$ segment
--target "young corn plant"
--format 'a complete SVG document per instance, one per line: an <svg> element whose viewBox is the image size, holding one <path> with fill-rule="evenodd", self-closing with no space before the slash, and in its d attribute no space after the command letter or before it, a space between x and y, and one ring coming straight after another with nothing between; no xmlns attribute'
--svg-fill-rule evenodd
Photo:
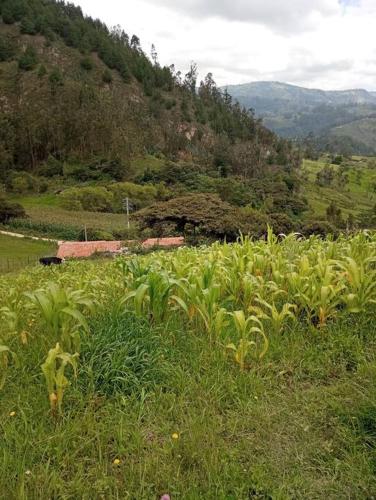
<svg viewBox="0 0 376 500"><path fill-rule="evenodd" d="M41 366L42 371L44 375L48 392L51 412L54 417L62 413L62 403L65 389L70 383L65 373L66 368L70 365L72 367L75 378L77 375L77 359L79 355L78 353L73 355L63 351L59 343L58 342L54 348L50 350L45 361Z"/></svg>
<svg viewBox="0 0 376 500"><path fill-rule="evenodd" d="M280 334L284 326L288 319L296 320L296 316L295 313L297 309L295 305L288 303L284 303L281 309L279 311L274 302L271 304L259 298L256 298L255 301L263 307L253 306L250 307L250 311L256 314L259 319L264 319L270 322L271 326L273 330L276 334Z"/></svg>
<svg viewBox="0 0 376 500"><path fill-rule="evenodd" d="M41 290L31 293L25 294L31 302L40 312L48 331L55 339L60 341L66 351L71 351L79 352L82 332L89 333L89 326L81 310L88 310L93 313L95 309L95 304L83 290L76 290L66 289L54 283L50 283L45 290Z"/></svg>
<svg viewBox="0 0 376 500"><path fill-rule="evenodd" d="M146 277L145 281L138 285L136 289L128 293L121 302L124 305L133 302L134 311L136 315L140 317L143 316L148 317L149 320L156 323L160 323L165 320L169 310L169 302L172 291L177 282L177 280L170 279L167 273L150 272Z"/></svg>
<svg viewBox="0 0 376 500"><path fill-rule="evenodd" d="M372 269L370 264L376 260L373 258L368 258L358 264L352 257L347 257L344 263L339 262L338 264L343 273L346 284L346 292L343 298L349 312L354 313L364 312L370 304L376 304L376 273L374 269Z"/></svg>
<svg viewBox="0 0 376 500"><path fill-rule="evenodd" d="M11 288L7 294L6 305L0 308L0 317L2 321L2 328L1 337L6 341L11 337L16 337L18 336L22 344L27 344L29 335L22 327L22 314L25 309L25 304L21 297L15 288Z"/></svg>
<svg viewBox="0 0 376 500"><path fill-rule="evenodd" d="M234 353L234 358L241 371L243 371L250 366L246 363L248 355L253 351L256 351L259 343L249 338L251 335L260 336L262 343L262 349L256 355L258 359L262 359L268 351L269 346L269 342L264 330L263 324L261 322L257 317L253 316L245 317L244 311L240 310L239 311L235 311L229 314L232 318L238 334L239 338L238 344L233 343L227 344L227 349Z"/></svg>
<svg viewBox="0 0 376 500"><path fill-rule="evenodd" d="M174 294L171 298L187 315L191 322L197 317L199 324L202 325L212 341L218 339L228 322L227 310L220 305L219 301L220 293L220 288L217 284L205 289L200 289L196 283L185 285L180 284L180 289L184 289L184 299Z"/></svg>
<svg viewBox="0 0 376 500"><path fill-rule="evenodd" d="M10 348L4 345L0 345L0 390L2 390L5 384L7 373L8 368L10 359L13 359L14 364L18 364L18 360L16 354L10 350Z"/></svg>

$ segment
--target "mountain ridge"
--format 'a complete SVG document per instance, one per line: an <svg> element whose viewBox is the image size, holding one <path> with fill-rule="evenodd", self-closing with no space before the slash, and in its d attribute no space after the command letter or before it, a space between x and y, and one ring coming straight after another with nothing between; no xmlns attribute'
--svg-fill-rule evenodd
<svg viewBox="0 0 376 500"><path fill-rule="evenodd" d="M363 89L333 90L312 89L275 81L260 81L237 85L229 85L225 87L231 96L245 107L253 109L256 115L262 118L265 125L278 134L287 138L302 139L308 136L312 135L327 146L328 137L332 139L333 145L340 137L344 147L345 143L341 127L346 126L348 138L355 143L347 152L351 153L370 154L376 152L376 132L367 133L365 138L359 137L359 121L362 121L362 126L374 131L373 122L376 116L376 92ZM353 127L348 126L353 123Z"/></svg>

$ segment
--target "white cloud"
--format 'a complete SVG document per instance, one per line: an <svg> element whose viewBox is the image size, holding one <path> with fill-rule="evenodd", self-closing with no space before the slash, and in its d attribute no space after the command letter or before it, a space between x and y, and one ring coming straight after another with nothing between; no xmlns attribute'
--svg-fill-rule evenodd
<svg viewBox="0 0 376 500"><path fill-rule="evenodd" d="M176 11L181 12L191 17L203 18L210 18L217 17L231 21L258 23L271 27L275 30L284 32L301 31L308 27L312 27L319 21L322 16L334 15L340 11L340 6L337 0L185 0L176 2L176 0L145 0L149 3L155 5L164 5Z"/></svg>
<svg viewBox="0 0 376 500"><path fill-rule="evenodd" d="M161 64L174 64L184 72L192 59L198 63L202 76L211 70L219 85L248 82L255 80L280 80L299 85L328 89L339 89L361 87L376 91L376 83L373 70L376 59L376 38L373 33L376 22L376 0L163 0L141 0L133 1L105 0L73 0L89 15L100 18L109 25L120 24L130 34L136 33L141 39L145 52L149 52L152 43L156 44Z"/></svg>

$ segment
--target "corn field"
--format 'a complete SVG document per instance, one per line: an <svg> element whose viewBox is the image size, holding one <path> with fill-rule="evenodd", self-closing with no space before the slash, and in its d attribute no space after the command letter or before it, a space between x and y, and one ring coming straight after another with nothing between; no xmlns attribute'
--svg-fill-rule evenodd
<svg viewBox="0 0 376 500"><path fill-rule="evenodd" d="M339 316L365 313L376 306L376 235L361 233L356 236L324 241L315 237L305 240L295 235L277 237L270 232L266 241L254 241L244 237L234 244L219 244L198 248L182 248L172 252L155 253L140 257L120 257L114 261L101 263L85 262L70 262L57 269L36 268L15 277L5 276L0 279L0 387L4 392L10 367L20 370L20 358L25 359L30 344L38 344L41 370L45 378L51 413L56 416L63 412L63 394L80 369L80 345L85 336L95 335L95 331L90 331L89 318L110 309L144 318L151 323L162 327L170 323L184 324L188 335L207 336L214 349L220 349L232 364L242 371L265 360L274 336L293 335L296 322L305 322L312 332L324 329Z"/></svg>

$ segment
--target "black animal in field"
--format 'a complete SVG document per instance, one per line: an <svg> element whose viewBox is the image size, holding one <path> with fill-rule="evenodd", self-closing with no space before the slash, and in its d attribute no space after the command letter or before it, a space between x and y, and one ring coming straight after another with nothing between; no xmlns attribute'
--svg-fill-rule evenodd
<svg viewBox="0 0 376 500"><path fill-rule="evenodd" d="M40 264L41 264L44 266L59 265L63 263L63 259L56 257L44 257L39 259Z"/></svg>

